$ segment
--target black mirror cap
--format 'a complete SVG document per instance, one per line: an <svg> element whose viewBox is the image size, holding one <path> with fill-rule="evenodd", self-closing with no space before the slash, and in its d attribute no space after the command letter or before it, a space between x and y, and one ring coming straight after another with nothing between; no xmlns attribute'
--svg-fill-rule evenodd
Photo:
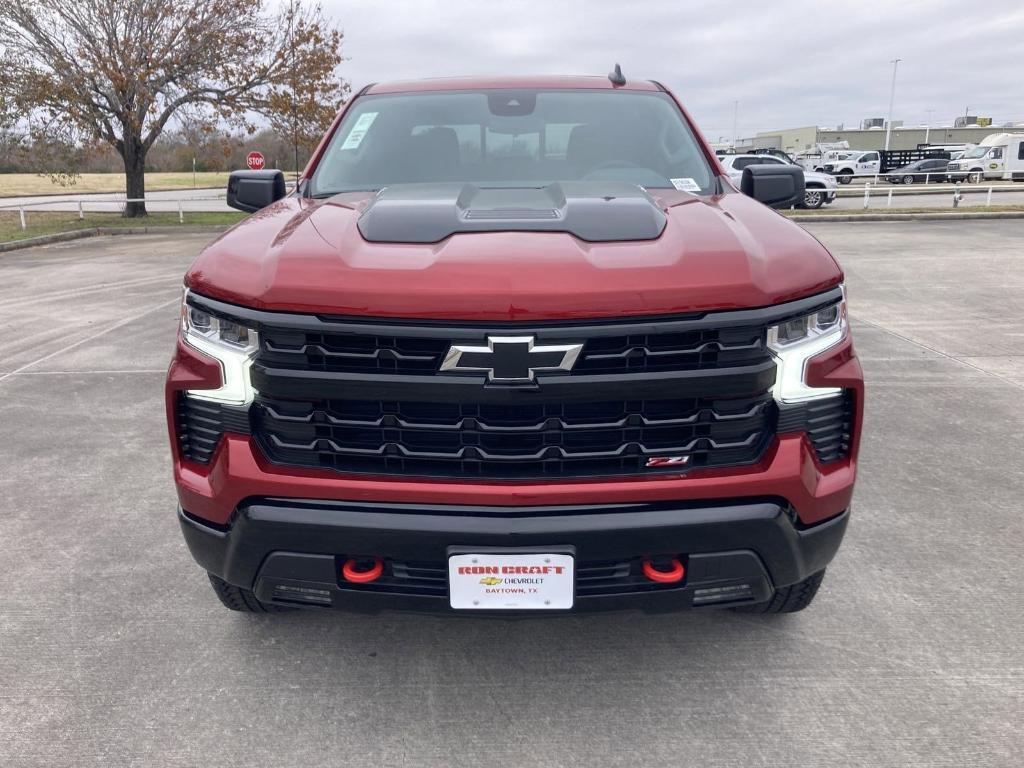
<svg viewBox="0 0 1024 768"><path fill-rule="evenodd" d="M740 186L741 192L773 208L790 208L804 201L805 183L803 169L797 166L789 165L765 164L767 165L750 165L743 169Z"/></svg>
<svg viewBox="0 0 1024 768"><path fill-rule="evenodd" d="M239 170L231 173L228 181L226 202L230 207L249 213L257 211L283 198L287 193L284 173L279 170Z"/></svg>

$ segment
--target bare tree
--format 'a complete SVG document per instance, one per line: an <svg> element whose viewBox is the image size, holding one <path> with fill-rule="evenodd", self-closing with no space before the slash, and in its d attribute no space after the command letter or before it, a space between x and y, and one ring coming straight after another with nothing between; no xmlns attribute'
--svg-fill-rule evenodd
<svg viewBox="0 0 1024 768"><path fill-rule="evenodd" d="M112 145L124 162L127 198L142 198L145 193L144 173L147 153L175 115L187 112L190 120L253 129L253 114L264 114L276 123L322 132L349 89L336 74L341 58L342 33L323 17L320 7L291 0L275 13L265 11L262 3L249 0L25 0L0 0L0 102L9 113L12 109L35 135L61 136L68 144L83 146L99 141ZM145 203L127 204L124 216L145 216Z"/></svg>

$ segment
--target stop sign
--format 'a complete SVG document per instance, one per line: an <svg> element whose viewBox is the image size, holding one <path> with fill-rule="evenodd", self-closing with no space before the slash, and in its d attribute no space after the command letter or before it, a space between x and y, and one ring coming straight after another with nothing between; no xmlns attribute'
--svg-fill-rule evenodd
<svg viewBox="0 0 1024 768"><path fill-rule="evenodd" d="M247 154L246 163L247 167L251 170L263 170L265 163L265 159L263 154L257 151L253 151Z"/></svg>

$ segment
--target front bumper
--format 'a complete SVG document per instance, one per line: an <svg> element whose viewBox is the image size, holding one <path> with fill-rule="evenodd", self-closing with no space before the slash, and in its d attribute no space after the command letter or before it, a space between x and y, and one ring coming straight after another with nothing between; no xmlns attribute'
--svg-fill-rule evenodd
<svg viewBox="0 0 1024 768"><path fill-rule="evenodd" d="M840 545L848 521L848 511L808 529L795 523L787 506L770 499L738 503L698 504L614 504L549 507L467 507L255 499L240 507L230 526L212 526L179 509L179 520L191 553L202 567L237 586L253 589L261 602L375 612L384 609L450 612L444 573L451 548L511 547L574 553L577 565L576 611L639 608L656 613L700 606L718 607L768 600L775 589L795 583L826 566ZM686 577L680 584L655 584L640 576L640 557L678 555L686 564ZM383 557L385 576L371 584L350 584L341 577L341 565L347 557Z"/></svg>

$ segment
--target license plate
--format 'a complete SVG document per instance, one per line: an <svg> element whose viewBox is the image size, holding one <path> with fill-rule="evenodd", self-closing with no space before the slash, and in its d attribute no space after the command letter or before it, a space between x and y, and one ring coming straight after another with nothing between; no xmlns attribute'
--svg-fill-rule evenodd
<svg viewBox="0 0 1024 768"><path fill-rule="evenodd" d="M453 609L478 610L547 610L572 608L574 598L574 560L571 555L561 554L462 554L449 557L449 584L450 604Z"/></svg>

